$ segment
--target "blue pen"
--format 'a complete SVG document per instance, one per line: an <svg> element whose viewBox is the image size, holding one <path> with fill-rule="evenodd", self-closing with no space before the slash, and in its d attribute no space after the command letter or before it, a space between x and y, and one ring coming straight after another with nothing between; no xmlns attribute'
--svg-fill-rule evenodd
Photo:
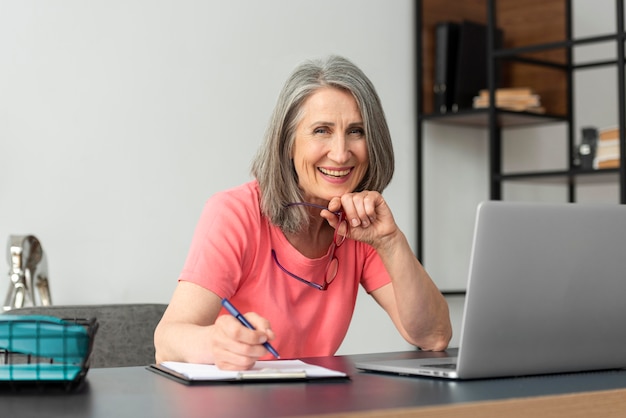
<svg viewBox="0 0 626 418"><path fill-rule="evenodd" d="M229 313L240 321L243 325L252 330L256 330L235 307L225 298L221 302L224 307ZM280 358L279 354L269 342L262 343L266 349L276 358Z"/></svg>

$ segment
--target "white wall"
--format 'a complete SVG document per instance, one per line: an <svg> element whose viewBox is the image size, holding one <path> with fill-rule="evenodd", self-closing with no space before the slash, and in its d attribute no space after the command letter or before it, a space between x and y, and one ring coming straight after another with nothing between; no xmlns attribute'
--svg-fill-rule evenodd
<svg viewBox="0 0 626 418"><path fill-rule="evenodd" d="M53 303L58 304L168 302L183 264L194 227L205 199L215 192L249 180L249 164L263 134L280 87L292 69L304 59L336 53L350 58L370 76L383 100L397 153L397 173L385 194L410 241L415 242L414 198L415 121L414 117L413 2L409 0L318 0L314 2L286 0L243 1L167 0L0 0L0 238L4 243L10 234L35 234L41 241L48 260ZM345 345L347 351L378 351L406 347L380 309L364 296L360 300L353 330ZM0 298L4 299L9 281L4 273L0 276ZM1 256L0 273L9 271L6 256ZM371 338L371 329L378 329L382 337Z"/></svg>

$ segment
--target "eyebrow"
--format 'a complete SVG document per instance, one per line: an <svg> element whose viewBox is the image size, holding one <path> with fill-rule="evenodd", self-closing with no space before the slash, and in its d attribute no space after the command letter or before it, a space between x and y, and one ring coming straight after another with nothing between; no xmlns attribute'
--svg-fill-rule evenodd
<svg viewBox="0 0 626 418"><path fill-rule="evenodd" d="M312 126L323 125L333 126L337 125L333 122L321 121L316 121L312 123L308 126L314 127ZM355 122L348 124L348 128L358 127L362 127L364 126L364 122L362 121L358 121L360 122Z"/></svg>

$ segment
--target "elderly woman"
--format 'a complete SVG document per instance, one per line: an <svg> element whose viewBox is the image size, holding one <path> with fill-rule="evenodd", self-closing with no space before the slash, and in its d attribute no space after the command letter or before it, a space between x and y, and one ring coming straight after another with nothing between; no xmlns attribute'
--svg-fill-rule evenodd
<svg viewBox="0 0 626 418"><path fill-rule="evenodd" d="M363 287L387 313L406 341L425 350L444 350L452 336L447 303L412 251L381 193L391 180L394 168L392 143L380 100L371 82L359 68L344 58L333 56L324 61L309 61L296 68L282 89L263 143L252 164L253 181L215 195L207 201L194 235L189 253L170 304L155 332L156 361L177 361L214 364L223 369L249 369L259 359L273 358L267 350L268 341L285 358L333 355L344 339L354 310L359 284ZM254 329L247 328L221 307L224 297L238 308Z"/></svg>

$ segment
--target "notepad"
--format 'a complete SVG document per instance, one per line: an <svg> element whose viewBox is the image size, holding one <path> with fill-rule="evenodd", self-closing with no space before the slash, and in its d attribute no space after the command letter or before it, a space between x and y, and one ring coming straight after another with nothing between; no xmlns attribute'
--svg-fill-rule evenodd
<svg viewBox="0 0 626 418"><path fill-rule="evenodd" d="M250 381L301 380L332 378L348 378L346 373L307 363L300 360L272 360L270 361L257 361L253 369L242 371L235 371L221 370L216 365L175 362L166 362L151 365L148 369L188 384L196 382L221 382Z"/></svg>

